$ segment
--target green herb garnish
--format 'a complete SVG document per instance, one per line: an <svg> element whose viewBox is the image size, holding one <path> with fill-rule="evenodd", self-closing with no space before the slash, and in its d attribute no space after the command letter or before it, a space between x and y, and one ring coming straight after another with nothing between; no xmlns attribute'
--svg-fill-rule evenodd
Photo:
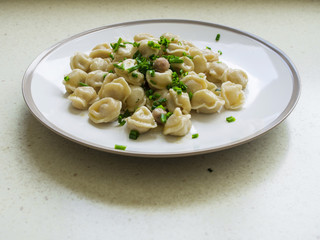
<svg viewBox="0 0 320 240"><path fill-rule="evenodd" d="M232 116L229 117L228 118L227 116L226 121L230 123L235 121L236 119Z"/></svg>
<svg viewBox="0 0 320 240"><path fill-rule="evenodd" d="M114 56L115 55L111 54L109 55L112 60L114 60Z"/></svg>
<svg viewBox="0 0 320 240"><path fill-rule="evenodd" d="M206 49L212 50L211 47L206 46Z"/></svg>
<svg viewBox="0 0 320 240"><path fill-rule="evenodd" d="M218 50L218 52L221 56L222 55L222 51L220 50Z"/></svg>
<svg viewBox="0 0 320 240"><path fill-rule="evenodd" d="M148 41L148 46L154 49L161 49L161 46L153 41Z"/></svg>
<svg viewBox="0 0 320 240"><path fill-rule="evenodd" d="M125 150L126 148L126 146L122 145L115 144L115 147L113 148L120 150Z"/></svg>
<svg viewBox="0 0 320 240"><path fill-rule="evenodd" d="M190 101L191 100L193 96L193 94L194 93L190 92L188 93L189 97Z"/></svg>
<svg viewBox="0 0 320 240"><path fill-rule="evenodd" d="M216 39L214 40L219 41L220 39L220 34L217 34L216 37Z"/></svg>
<svg viewBox="0 0 320 240"><path fill-rule="evenodd" d="M140 133L136 130L131 130L129 134L129 138L135 140L139 137Z"/></svg>
<svg viewBox="0 0 320 240"><path fill-rule="evenodd" d="M119 38L117 42L118 43L111 44L113 43L110 44L114 51L114 52L118 52L116 51L120 48L118 47L124 47L125 48L126 47L125 44L120 43L122 42L122 38Z"/></svg>
<svg viewBox="0 0 320 240"><path fill-rule="evenodd" d="M88 85L82 82L79 82L79 85L82 86L88 86Z"/></svg>
<svg viewBox="0 0 320 240"><path fill-rule="evenodd" d="M136 73L132 73L132 77L137 78L138 76L138 74Z"/></svg>
<svg viewBox="0 0 320 240"><path fill-rule="evenodd" d="M70 77L69 76L65 76L64 79L66 82L70 80Z"/></svg>
<svg viewBox="0 0 320 240"><path fill-rule="evenodd" d="M127 109L124 113L119 115L118 118L118 122L120 126L123 126L126 122L124 119L130 116L131 114Z"/></svg>
<svg viewBox="0 0 320 240"><path fill-rule="evenodd" d="M124 64L119 65L117 64L113 64L114 66L115 67L122 70L125 70L124 65Z"/></svg>
<svg viewBox="0 0 320 240"><path fill-rule="evenodd" d="M106 74L104 74L103 77L103 79L108 75Z"/></svg>
<svg viewBox="0 0 320 240"><path fill-rule="evenodd" d="M192 139L198 138L199 136L199 134L197 133L192 135Z"/></svg>
<svg viewBox="0 0 320 240"><path fill-rule="evenodd" d="M162 103L164 103L168 100L165 98L160 98L160 99L153 102L152 106L152 110L156 108L160 105L162 105Z"/></svg>
<svg viewBox="0 0 320 240"><path fill-rule="evenodd" d="M157 85L157 84L154 80L150 80L150 83L154 84L152 85Z"/></svg>

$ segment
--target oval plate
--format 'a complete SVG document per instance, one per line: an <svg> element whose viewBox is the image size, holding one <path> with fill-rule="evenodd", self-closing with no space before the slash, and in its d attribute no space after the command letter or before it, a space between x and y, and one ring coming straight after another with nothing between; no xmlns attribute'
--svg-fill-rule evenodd
<svg viewBox="0 0 320 240"><path fill-rule="evenodd" d="M298 100L300 92L300 81L296 68L286 55L276 47L257 36L232 28L212 23L187 20L161 20L155 19L122 23L101 27L78 34L60 42L46 50L35 59L24 74L22 85L23 95L26 103L35 117L48 128L66 138L86 146L103 151L125 155L145 157L172 157L192 155L207 153L229 148L251 141L279 124L288 116L295 106ZM72 108L66 94L62 83L64 75L71 71L69 65L70 57L77 51L88 53L95 45L105 42L114 42L120 37L131 41L136 33L149 33L158 36L166 32L170 32L178 35L183 39L191 41L200 48L210 47L216 51L220 49L223 53L219 59L229 64L243 69L249 74L249 81L245 91L246 97L246 103L240 111L224 111L218 114L200 114L192 113L192 120L193 126L189 134L180 138L162 135L160 127L140 136L138 140L129 140L126 127L119 127L117 123L94 125L88 120L87 111L79 111ZM237 120L231 124L225 121L228 116L234 116ZM127 146L125 151L114 149L115 144ZM199 137L195 139L191 137L193 133L198 133ZM219 41L214 40L219 32L221 36Z"/></svg>

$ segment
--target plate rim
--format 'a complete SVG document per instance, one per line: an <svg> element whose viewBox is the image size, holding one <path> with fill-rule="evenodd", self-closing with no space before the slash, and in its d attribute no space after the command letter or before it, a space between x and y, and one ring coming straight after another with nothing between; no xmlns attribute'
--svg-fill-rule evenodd
<svg viewBox="0 0 320 240"><path fill-rule="evenodd" d="M33 116L45 126L57 134L67 139L84 146L94 149L114 154L118 154L126 156L139 157L151 157L155 158L174 157L180 157L198 155L220 151L238 146L254 140L270 131L284 121L291 113L297 104L301 93L301 80L297 69L291 60L284 52L274 45L258 36L242 30L235 28L215 23L196 20L180 19L146 19L142 20L139 20L123 22L103 26L87 30L71 36L58 42L40 53L32 62L28 67L23 76L22 81L22 94L25 102ZM31 92L31 85L33 73L34 71L44 58L60 46L73 40L86 35L106 29L115 28L123 26L139 25L144 24L148 24L152 23L170 23L193 24L218 28L242 35L246 36L264 45L276 53L286 64L289 68L292 75L293 88L290 100L279 116L260 130L246 137L228 144L224 144L220 146L198 150L191 149L174 153L145 153L138 151L127 150L123 151L93 143L79 138L61 129L47 119L36 106L33 100Z"/></svg>

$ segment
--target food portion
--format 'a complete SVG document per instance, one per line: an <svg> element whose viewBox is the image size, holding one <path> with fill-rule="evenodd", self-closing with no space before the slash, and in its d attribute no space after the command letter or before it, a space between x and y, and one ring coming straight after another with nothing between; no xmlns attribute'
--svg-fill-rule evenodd
<svg viewBox="0 0 320 240"><path fill-rule="evenodd" d="M230 68L226 63L220 62L219 57L223 53L219 50L213 50L208 46L204 49L199 48L190 42L170 33L166 33L158 37L145 33L134 35L133 41L124 40L120 38L114 43L102 43L94 47L88 54L77 52L70 59L71 72L65 76L63 82L68 93L73 107L82 110L88 109L88 116L93 123L98 124L118 121L121 126L125 126L130 130L130 139L137 139L139 135L162 124L164 135L181 136L187 135L191 128L191 112L208 114L219 113L222 109L237 110L241 108L245 101L245 95L244 90L248 82L248 76L243 70Z"/></svg>

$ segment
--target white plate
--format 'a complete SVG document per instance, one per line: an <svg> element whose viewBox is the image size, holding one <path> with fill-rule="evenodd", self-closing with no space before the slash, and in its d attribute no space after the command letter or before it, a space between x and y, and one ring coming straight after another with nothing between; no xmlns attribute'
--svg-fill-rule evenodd
<svg viewBox="0 0 320 240"><path fill-rule="evenodd" d="M290 114L298 100L300 89L300 83L298 74L293 64L283 52L271 44L256 36L236 29L211 23L186 20L171 20L148 20L122 23L98 28L84 32L62 41L45 51L33 61L24 75L22 87L25 100L31 111L38 120L55 132L71 140L86 146L100 150L115 153L134 156L171 157L201 154L229 148L252 140L273 128L280 123ZM114 42L120 37L130 40L135 34L144 32L159 36L163 33L170 32L194 43L201 48L208 46L223 52L221 59L245 70L249 75L249 81L245 92L247 98L243 109L239 111L224 111L219 114L206 115L202 114L192 114L192 120L193 126L190 134L181 138L163 136L159 129L141 135L137 141L128 139L128 133L125 127L118 127L116 123L96 126L90 123L87 116L87 112L73 110L66 96L64 86L62 82L64 75L70 72L69 59L76 51L89 52L95 45L105 42ZM114 149L115 144L124 145L128 148L124 151ZM226 117L233 115L237 120L232 123L226 122ZM196 139L191 138L192 133L198 132L200 136ZM215 38L218 32L221 36L220 41L216 42Z"/></svg>

